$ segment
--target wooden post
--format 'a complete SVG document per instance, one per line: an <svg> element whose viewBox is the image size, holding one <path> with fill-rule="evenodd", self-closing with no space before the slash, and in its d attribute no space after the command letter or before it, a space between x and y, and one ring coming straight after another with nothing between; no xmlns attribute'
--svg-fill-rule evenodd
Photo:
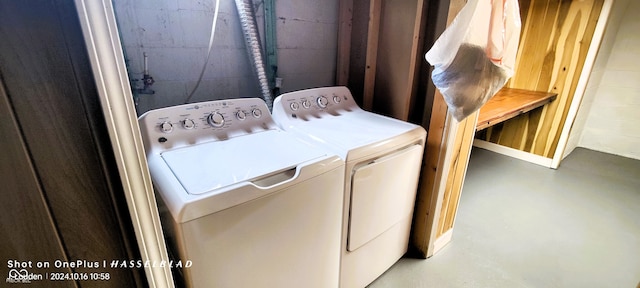
<svg viewBox="0 0 640 288"><path fill-rule="evenodd" d="M477 119L477 112L471 115L460 123L455 122L447 112L447 106L440 92L436 91L432 108L420 186L418 193L414 216L414 224L411 242L421 256L426 258L431 256L451 240L452 230L462 185L466 171ZM445 22L450 23L465 4L464 0L453 0L449 2L441 0L440 7L436 6L439 15L449 14ZM445 195L450 198L445 201ZM446 212L443 217L442 212Z"/></svg>
<svg viewBox="0 0 640 288"><path fill-rule="evenodd" d="M382 0L371 0L370 4L368 32L367 44L366 59L365 75L363 99L363 105L365 110L372 110L375 85L376 69L377 61L378 45Z"/></svg>

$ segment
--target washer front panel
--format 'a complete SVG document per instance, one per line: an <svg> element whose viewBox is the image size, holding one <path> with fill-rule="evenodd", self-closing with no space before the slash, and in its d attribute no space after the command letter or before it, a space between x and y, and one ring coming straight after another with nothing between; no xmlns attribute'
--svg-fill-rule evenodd
<svg viewBox="0 0 640 288"><path fill-rule="evenodd" d="M338 287L340 258L341 214L343 194L342 189L343 182L339 180L343 172L343 166L335 168L289 187L215 213L206 215L193 221L180 224L181 238L186 245L186 253L182 254L183 260L192 260L194 265L183 270L193 276L192 287L296 287L315 288Z"/></svg>

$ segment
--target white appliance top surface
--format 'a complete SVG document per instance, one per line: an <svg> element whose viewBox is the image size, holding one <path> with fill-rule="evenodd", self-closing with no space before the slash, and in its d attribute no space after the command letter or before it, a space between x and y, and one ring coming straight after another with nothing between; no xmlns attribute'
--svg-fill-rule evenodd
<svg viewBox="0 0 640 288"><path fill-rule="evenodd" d="M327 155L304 141L290 135L286 132L277 130L266 131L220 141L210 142L178 149L162 152L161 157L174 174L186 191L190 194L202 194L219 188L254 179L274 173L294 168L299 164Z"/></svg>
<svg viewBox="0 0 640 288"><path fill-rule="evenodd" d="M288 130L294 130L299 133L303 133L318 142L334 146L347 151L389 139L410 131L416 128L414 124L405 123L400 121L361 110L344 113L338 116L328 115L320 119L315 119L308 121L301 121L292 123Z"/></svg>
<svg viewBox="0 0 640 288"><path fill-rule="evenodd" d="M376 144L382 144L416 129L423 130L420 126L363 110L358 107L349 90L345 87L323 87L291 92L281 95L275 99L272 117L277 124L284 130L294 132L330 150L345 159L350 151Z"/></svg>

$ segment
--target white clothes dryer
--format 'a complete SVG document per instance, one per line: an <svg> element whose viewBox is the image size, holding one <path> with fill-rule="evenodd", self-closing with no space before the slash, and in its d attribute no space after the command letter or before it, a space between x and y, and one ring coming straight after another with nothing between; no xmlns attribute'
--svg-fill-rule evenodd
<svg viewBox="0 0 640 288"><path fill-rule="evenodd" d="M365 287L388 269L407 251L419 174L425 142L426 132L422 127L395 119L365 111L358 107L347 87L326 87L293 92L281 95L274 102L273 118L283 130L295 133L304 139L337 154L346 161L344 176L345 180L340 283L340 287Z"/></svg>
<svg viewBox="0 0 640 288"><path fill-rule="evenodd" d="M245 98L189 104L150 111L141 116L139 120L150 172L156 192L165 236L171 252L184 263L191 260L192 266L176 273L188 287L337 287L339 279L341 220L343 206L344 162L337 156L319 149L277 128L263 100Z"/></svg>

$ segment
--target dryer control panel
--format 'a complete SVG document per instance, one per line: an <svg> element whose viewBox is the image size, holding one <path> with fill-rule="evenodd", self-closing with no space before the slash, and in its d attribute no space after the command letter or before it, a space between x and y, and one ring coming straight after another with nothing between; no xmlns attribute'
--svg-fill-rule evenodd
<svg viewBox="0 0 640 288"><path fill-rule="evenodd" d="M236 99L219 100L188 104L158 109L149 111L138 118L141 133L147 153L160 152L171 149L212 141L220 141L239 136L274 129L276 128L265 102L258 98L240 98Z"/></svg>
<svg viewBox="0 0 640 288"><path fill-rule="evenodd" d="M283 116L283 115L291 120L306 120L323 117L323 114L340 115L338 114L354 111L360 109L354 100L348 88L341 86L335 87L328 87L309 89L287 93L279 96L274 102L273 108L274 110L274 115Z"/></svg>

